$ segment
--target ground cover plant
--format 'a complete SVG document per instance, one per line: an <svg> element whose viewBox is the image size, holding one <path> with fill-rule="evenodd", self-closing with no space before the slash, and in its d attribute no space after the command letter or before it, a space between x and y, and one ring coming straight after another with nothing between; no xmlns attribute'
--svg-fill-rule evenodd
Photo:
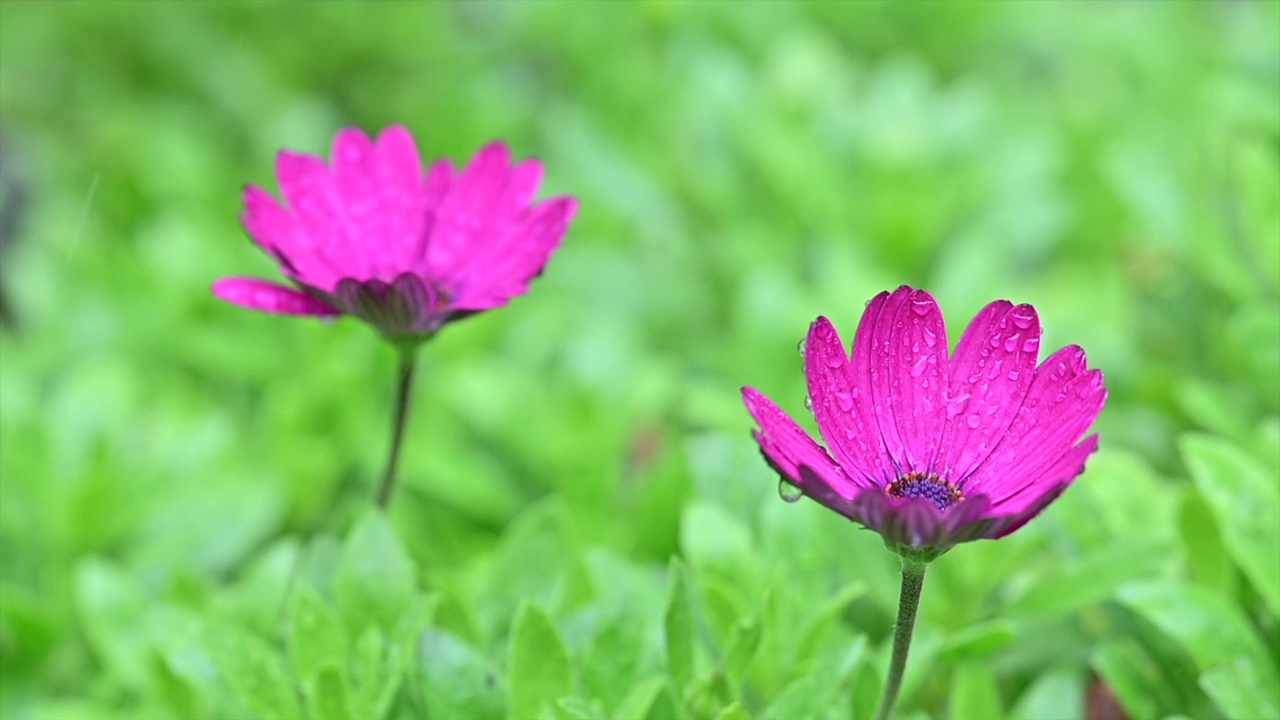
<svg viewBox="0 0 1280 720"><path fill-rule="evenodd" d="M816 438L799 344L820 314L843 330L846 348L868 299L904 284L929 289L953 334L995 298L1034 305L1044 329L1043 352L1078 343L1107 380L1088 469L1033 522L1001 540L967 542L930 565L896 712L903 718L1277 718L1280 710L1280 4L1264 2L1108 3L475 3L32 3L0 3L0 718L872 718L889 667L901 568L881 537L795 493L762 458L739 388L757 387ZM274 190L278 149L325 157L343 127L375 134L394 125L411 131L424 164L440 156L462 163L495 138L545 167L538 199L574 196L578 210L545 272L506 307L452 323L420 349L396 488L385 513L374 509L395 399L397 351L359 319L288 319L231 308L208 291L219 277L278 273L239 225L244 185Z"/></svg>

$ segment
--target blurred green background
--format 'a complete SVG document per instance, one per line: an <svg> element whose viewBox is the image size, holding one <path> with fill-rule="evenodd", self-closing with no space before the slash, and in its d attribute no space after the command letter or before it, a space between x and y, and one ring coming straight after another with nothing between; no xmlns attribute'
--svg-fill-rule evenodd
<svg viewBox="0 0 1280 720"><path fill-rule="evenodd" d="M0 714L5 720L199 717L867 718L879 692L898 589L894 559L877 539L808 501L785 504L752 442L737 388L750 383L799 418L805 389L795 345L818 313L851 335L866 299L906 281L936 293L953 339L978 307L999 296L1039 308L1047 350L1078 342L1105 373L1111 397L1097 425L1103 444L1083 478L1043 516L1009 539L961 546L930 569L901 713L912 718L1105 718L1280 718L1280 2L264 3L0 3L0 123L5 181L25 192L2 207L23 221L0 250L8 324L0 333ZM395 359L367 328L253 314L215 301L207 286L220 275L276 273L238 227L239 188L250 181L275 190L271 158L282 147L324 155L337 128L412 129L424 156L461 159L495 136L547 164L546 194L574 193L582 210L544 276L508 308L453 325L425 348L396 499L386 520L367 513L385 447Z"/></svg>

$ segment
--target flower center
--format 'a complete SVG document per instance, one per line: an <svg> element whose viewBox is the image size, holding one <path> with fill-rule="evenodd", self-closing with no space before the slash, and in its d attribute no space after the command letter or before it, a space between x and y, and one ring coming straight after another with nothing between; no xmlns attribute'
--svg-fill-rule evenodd
<svg viewBox="0 0 1280 720"><path fill-rule="evenodd" d="M942 512L949 507L963 499L960 489L950 482L933 473L911 472L889 483L885 492L894 497L915 497L927 499Z"/></svg>

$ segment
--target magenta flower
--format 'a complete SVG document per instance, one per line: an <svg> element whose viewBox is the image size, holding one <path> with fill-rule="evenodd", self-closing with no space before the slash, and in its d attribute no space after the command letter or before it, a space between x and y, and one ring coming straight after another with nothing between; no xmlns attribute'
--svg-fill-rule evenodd
<svg viewBox="0 0 1280 720"><path fill-rule="evenodd" d="M999 300L987 305L968 326L951 356L939 307L930 293L905 286L873 297L865 309L849 356L830 320L821 316L811 325L804 347L804 363L813 414L830 454L773 403L753 388L743 388L744 403L760 428L754 435L766 460L786 481L814 500L882 535L887 544L927 561L961 542L1009 535L1041 512L1083 471L1086 458L1097 449L1097 435L1080 440L1102 408L1106 397L1101 372L1087 368L1084 350L1073 344L1057 351L1037 366L1041 330L1035 308Z"/></svg>
<svg viewBox="0 0 1280 720"><path fill-rule="evenodd" d="M573 197L558 197L537 204L531 203L542 178L542 164L532 159L513 164L507 148L499 141L482 148L459 173L448 160L439 160L423 171L414 141L406 129L396 126L385 129L374 142L358 129L342 129L335 138L329 164L314 156L283 151L276 157L276 173L283 199L280 203L256 185L245 189L242 223L252 240L279 263L280 270L297 289L254 278L228 277L213 283L213 294L228 302L264 312L322 317L348 314L366 321L391 340L412 347L452 320L506 304L511 297L523 294L558 245L577 207Z"/></svg>

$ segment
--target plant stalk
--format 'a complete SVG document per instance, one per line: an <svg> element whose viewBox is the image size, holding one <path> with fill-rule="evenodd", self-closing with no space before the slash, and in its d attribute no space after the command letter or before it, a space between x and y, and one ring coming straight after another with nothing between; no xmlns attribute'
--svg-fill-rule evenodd
<svg viewBox="0 0 1280 720"><path fill-rule="evenodd" d="M376 499L377 506L384 510L388 507L394 488L401 444L403 438L414 375L416 354L412 351L401 351L395 403L393 414L390 445L389 451Z"/></svg>
<svg viewBox="0 0 1280 720"><path fill-rule="evenodd" d="M927 563L903 556L902 561L902 580L897 620L894 633L892 656L885 686L875 716L875 720L889 720L893 715L902 683L922 589Z"/></svg>

